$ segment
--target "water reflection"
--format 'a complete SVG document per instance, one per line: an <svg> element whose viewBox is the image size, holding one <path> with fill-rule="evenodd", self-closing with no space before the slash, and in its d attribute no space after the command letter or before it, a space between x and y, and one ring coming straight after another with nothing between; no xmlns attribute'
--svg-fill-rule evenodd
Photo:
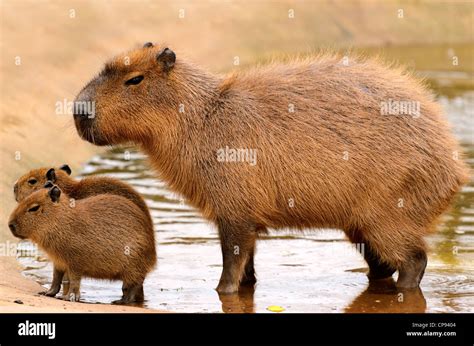
<svg viewBox="0 0 474 346"><path fill-rule="evenodd" d="M426 311L426 302L421 288L403 290L396 287L394 279L390 278L391 279L381 280L370 282L366 290L361 293L350 305L345 308L345 312L352 313L384 313L388 312L397 313L422 313Z"/></svg>
<svg viewBox="0 0 474 346"><path fill-rule="evenodd" d="M240 289L238 293L232 294L218 294L220 302L222 303L222 311L226 313L255 313L254 298L255 291L254 287L246 287Z"/></svg>
<svg viewBox="0 0 474 346"><path fill-rule="evenodd" d="M425 313L427 305L421 288L411 289L398 289L393 278L389 279L381 280L370 282L366 289L355 298L344 310L344 312L351 313ZM255 313L255 307L254 301L255 289L252 287L247 287L234 294L218 294L220 302L222 303L222 311L226 313Z"/></svg>

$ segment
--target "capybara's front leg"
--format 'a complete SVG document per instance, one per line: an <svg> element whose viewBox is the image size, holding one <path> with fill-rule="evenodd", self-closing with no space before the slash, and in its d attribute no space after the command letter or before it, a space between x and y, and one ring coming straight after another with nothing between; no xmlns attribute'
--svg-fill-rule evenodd
<svg viewBox="0 0 474 346"><path fill-rule="evenodd" d="M64 300L68 300L72 302L78 302L80 299L80 287L81 277L80 275L69 270L68 269L67 273L69 280L69 290L66 295L62 295Z"/></svg>
<svg viewBox="0 0 474 346"><path fill-rule="evenodd" d="M70 287L70 283L69 279L68 274L69 273L65 272L62 283L63 289L63 296L67 296L69 292Z"/></svg>
<svg viewBox="0 0 474 346"><path fill-rule="evenodd" d="M39 292L39 294L51 297L54 297L60 291L62 280L64 275L64 271L59 269L55 266L54 265L52 285L49 290L41 292Z"/></svg>
<svg viewBox="0 0 474 346"><path fill-rule="evenodd" d="M369 243L364 243L364 257L369 267L369 272L367 275L370 280L376 280L385 279L391 277L396 270L393 266L385 262L383 262L373 249Z"/></svg>
<svg viewBox="0 0 474 346"><path fill-rule="evenodd" d="M399 271L399 276L397 282L397 287L402 288L414 288L418 287L423 277L424 273L427 263L427 257L426 253L424 249L416 249L411 252L407 260L400 266Z"/></svg>
<svg viewBox="0 0 474 346"><path fill-rule="evenodd" d="M380 256L375 250L373 245L363 235L364 231L356 227L350 227L344 230L353 244L358 244L358 248L360 248L365 259L369 267L369 271L367 275L369 279L369 281L383 279L391 277L396 270L396 267L382 260Z"/></svg>
<svg viewBox="0 0 474 346"><path fill-rule="evenodd" d="M254 266L254 251L252 251L249 255L249 257L245 266L244 273L242 279L240 283L241 286L251 286L255 285L256 281L257 281L256 278Z"/></svg>
<svg viewBox="0 0 474 346"><path fill-rule="evenodd" d="M238 291L240 282L243 276L245 267L254 249L256 238L256 233L253 226L247 225L236 225L227 221L220 220L218 223L218 229L221 243L221 247L223 259L223 271L218 285L216 289L221 294L233 293Z"/></svg>

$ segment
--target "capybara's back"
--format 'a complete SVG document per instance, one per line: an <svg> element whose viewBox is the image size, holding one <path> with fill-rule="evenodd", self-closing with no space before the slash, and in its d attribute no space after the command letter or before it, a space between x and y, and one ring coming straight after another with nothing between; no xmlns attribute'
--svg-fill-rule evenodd
<svg viewBox="0 0 474 346"><path fill-rule="evenodd" d="M391 70L370 61L359 63L349 61L348 66L336 58L324 57L318 60L307 59L286 64L276 64L252 70L235 76L223 92L231 100L226 111L234 115L209 117L207 126L214 131L213 151L218 151L224 144L231 148L256 149L257 165L221 165L219 179L225 179L226 189L216 188L227 197L205 199L215 202L216 215L247 220L249 214L257 221L271 227L293 227L330 226L346 229L385 222L403 226L427 226L444 210L467 176L463 162L458 158L460 153L437 104L419 82L397 70ZM395 103L404 107L398 114L389 114ZM239 201L239 208L230 207L235 200Z"/></svg>
<svg viewBox="0 0 474 346"><path fill-rule="evenodd" d="M305 228L334 227L344 230L352 242L364 243L364 256L370 266L370 279L386 278L399 270L398 286L415 288L421 280L427 262L423 236L429 233L435 220L446 208L462 184L467 181L467 172L457 145L451 134L440 109L424 85L401 69L387 67L375 60L343 57L328 54L277 62L224 76L211 74L179 58L168 48L147 44L142 48L119 56L108 63L103 71L83 89L76 99L79 103L94 102L98 105L93 118L82 110L74 113L76 127L81 137L95 144L101 145L137 142L151 158L151 163L171 189L181 194L218 226L224 265L218 291L224 293L235 292L242 283L255 282L253 264L256 235L267 228ZM130 57L130 64L123 65L123 57ZM233 254L238 246L239 256Z"/></svg>

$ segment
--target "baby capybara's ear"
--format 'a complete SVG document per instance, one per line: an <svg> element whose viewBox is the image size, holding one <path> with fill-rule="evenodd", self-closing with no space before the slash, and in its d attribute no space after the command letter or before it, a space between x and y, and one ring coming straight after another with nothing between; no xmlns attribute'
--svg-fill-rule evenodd
<svg viewBox="0 0 474 346"><path fill-rule="evenodd" d="M50 188L54 186L53 182L52 182L48 180L43 187L46 188Z"/></svg>
<svg viewBox="0 0 474 346"><path fill-rule="evenodd" d="M147 42L143 45L143 49L144 48L154 47L153 43L151 42Z"/></svg>
<svg viewBox="0 0 474 346"><path fill-rule="evenodd" d="M67 164L63 164L63 165L59 167L59 169L64 171L69 175L71 175L72 170L71 169Z"/></svg>
<svg viewBox="0 0 474 346"><path fill-rule="evenodd" d="M161 63L163 65L163 69L166 73L167 72L172 69L174 65L176 60L176 56L174 52L168 48L164 48L164 49L160 51L157 55L157 61Z"/></svg>
<svg viewBox="0 0 474 346"><path fill-rule="evenodd" d="M55 182L56 181L56 177L55 170L56 169L52 168L48 170L46 174L46 179L52 182Z"/></svg>
<svg viewBox="0 0 474 346"><path fill-rule="evenodd" d="M49 191L48 193L52 201L56 203L58 202L61 194L61 190L56 186L53 186Z"/></svg>

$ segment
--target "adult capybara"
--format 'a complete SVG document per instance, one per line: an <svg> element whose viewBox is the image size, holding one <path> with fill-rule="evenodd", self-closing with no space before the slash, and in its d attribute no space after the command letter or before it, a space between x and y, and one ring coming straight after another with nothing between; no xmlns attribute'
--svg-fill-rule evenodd
<svg viewBox="0 0 474 346"><path fill-rule="evenodd" d="M289 228L332 227L344 230L351 241L365 243L364 254L370 268L369 278L385 278L399 270L398 287L417 287L422 277L427 261L423 237L428 234L434 221L446 208L467 177L463 162L457 159L459 148L430 92L418 81L399 69L390 69L373 60L322 55L272 63L224 76L212 74L182 59L168 48L148 44L109 61L101 73L85 86L76 99L74 118L79 135L84 139L97 145L110 145L128 142L138 143L149 156L155 169L172 190L181 194L207 218L217 224L223 255L223 271L217 290L222 293L235 292L241 283L254 282L253 258L257 234L268 228ZM94 103L95 113L90 115L84 105Z"/></svg>
<svg viewBox="0 0 474 346"><path fill-rule="evenodd" d="M32 170L20 177L14 185L14 193L15 199L18 203L35 191L42 188L48 181L55 184L68 196L76 200L107 193L121 196L128 199L139 207L142 211L143 215L153 227L153 225L149 210L143 198L132 186L114 178L101 176L92 176L84 178L80 180L75 180L70 176L72 172L70 166L65 164L57 168L40 168ZM65 272L55 267L53 273L53 278L51 287L49 290L39 293L48 296L54 296L59 292ZM66 296L68 292L68 285L66 284L63 291ZM66 278L65 282L69 281Z"/></svg>
<svg viewBox="0 0 474 346"><path fill-rule="evenodd" d="M80 281L83 276L101 279L123 280L123 297L114 303L121 304L143 301L143 282L148 272L152 270L156 262L154 231L144 214L137 205L122 196L107 194L93 196L70 203L70 197L65 194L55 185L48 183L46 188L38 190L22 200L11 214L9 221L9 227L13 235L22 239L29 239L39 245L49 256L57 269L66 272L70 283L68 299L75 301L80 300Z"/></svg>

